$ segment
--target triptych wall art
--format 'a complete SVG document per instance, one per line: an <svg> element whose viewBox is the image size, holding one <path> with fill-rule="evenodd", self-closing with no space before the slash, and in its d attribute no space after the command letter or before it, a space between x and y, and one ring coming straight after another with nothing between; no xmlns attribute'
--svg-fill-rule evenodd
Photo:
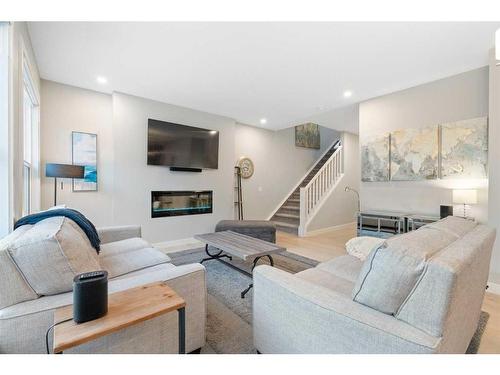
<svg viewBox="0 0 500 375"><path fill-rule="evenodd" d="M375 136L361 138L362 181L368 182L385 181L407 181L430 180L439 178L448 179L487 178L488 129L487 116L455 122L418 128L403 129Z"/></svg>
<svg viewBox="0 0 500 375"><path fill-rule="evenodd" d="M361 155L362 181L372 182L383 181L389 181L389 161L390 139L390 134L386 133L381 135L366 137L361 141Z"/></svg>

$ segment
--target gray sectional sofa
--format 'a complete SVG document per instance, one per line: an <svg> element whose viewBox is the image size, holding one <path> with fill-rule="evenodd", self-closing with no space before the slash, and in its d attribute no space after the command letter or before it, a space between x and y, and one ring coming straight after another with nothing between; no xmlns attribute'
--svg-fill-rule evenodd
<svg viewBox="0 0 500 375"><path fill-rule="evenodd" d="M45 332L54 321L54 309L72 303L71 281L74 274L99 268L109 272L109 294L157 281L165 281L186 300L186 351L190 352L199 349L205 344L206 300L205 268L199 264L176 266L172 265L168 256L153 248L141 236L140 227L134 226L102 228L98 230L101 241L101 250L98 256L82 232L70 219L59 217L45 220L34 225L21 227L0 241L0 353L45 353ZM69 353L178 353L178 334L177 313L171 313L139 324L67 351Z"/></svg>
<svg viewBox="0 0 500 375"><path fill-rule="evenodd" d="M350 255L342 256L294 275L268 266L259 266L254 271L254 297L253 324L255 348L263 353L464 353L477 327L489 271L489 266L495 231L489 227L456 217L449 217L436 223L427 225L413 232L388 239L382 246L373 250L364 262Z"/></svg>

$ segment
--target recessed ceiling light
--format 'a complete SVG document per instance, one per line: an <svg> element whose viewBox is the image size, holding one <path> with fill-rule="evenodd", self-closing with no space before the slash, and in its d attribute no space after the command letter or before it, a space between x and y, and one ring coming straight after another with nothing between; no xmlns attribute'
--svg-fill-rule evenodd
<svg viewBox="0 0 500 375"><path fill-rule="evenodd" d="M263 125L267 123L267 119L266 118L262 118L261 120L260 118L260 124L262 124Z"/></svg>
<svg viewBox="0 0 500 375"><path fill-rule="evenodd" d="M99 84L106 84L108 82L107 78L102 76L98 76L96 79Z"/></svg>
<svg viewBox="0 0 500 375"><path fill-rule="evenodd" d="M352 95L353 94L352 91L348 90L346 91L344 91L343 96L346 98L350 98Z"/></svg>

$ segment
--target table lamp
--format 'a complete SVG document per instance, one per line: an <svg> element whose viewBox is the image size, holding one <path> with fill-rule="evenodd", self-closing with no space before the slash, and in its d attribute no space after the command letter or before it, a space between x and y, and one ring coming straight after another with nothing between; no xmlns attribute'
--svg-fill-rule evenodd
<svg viewBox="0 0 500 375"><path fill-rule="evenodd" d="M467 219L467 212L466 210L468 205L475 204L477 204L477 190L473 189L454 189L453 192L453 203L462 205L463 203L463 217Z"/></svg>
<svg viewBox="0 0 500 375"><path fill-rule="evenodd" d="M54 188L54 206L58 205L57 204L57 178L80 178L78 179L84 178L84 166L70 165L66 164L62 164L46 163L46 177L55 177ZM61 190L63 187L61 181Z"/></svg>

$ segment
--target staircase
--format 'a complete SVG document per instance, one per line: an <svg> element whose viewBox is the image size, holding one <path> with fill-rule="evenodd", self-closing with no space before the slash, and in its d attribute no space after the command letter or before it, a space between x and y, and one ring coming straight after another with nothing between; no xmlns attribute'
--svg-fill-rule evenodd
<svg viewBox="0 0 500 375"><path fill-rule="evenodd" d="M342 146L339 139L328 149L310 170L285 201L273 215L270 220L274 222L278 230L288 232L297 235L305 235L307 225L315 213L342 176Z"/></svg>

